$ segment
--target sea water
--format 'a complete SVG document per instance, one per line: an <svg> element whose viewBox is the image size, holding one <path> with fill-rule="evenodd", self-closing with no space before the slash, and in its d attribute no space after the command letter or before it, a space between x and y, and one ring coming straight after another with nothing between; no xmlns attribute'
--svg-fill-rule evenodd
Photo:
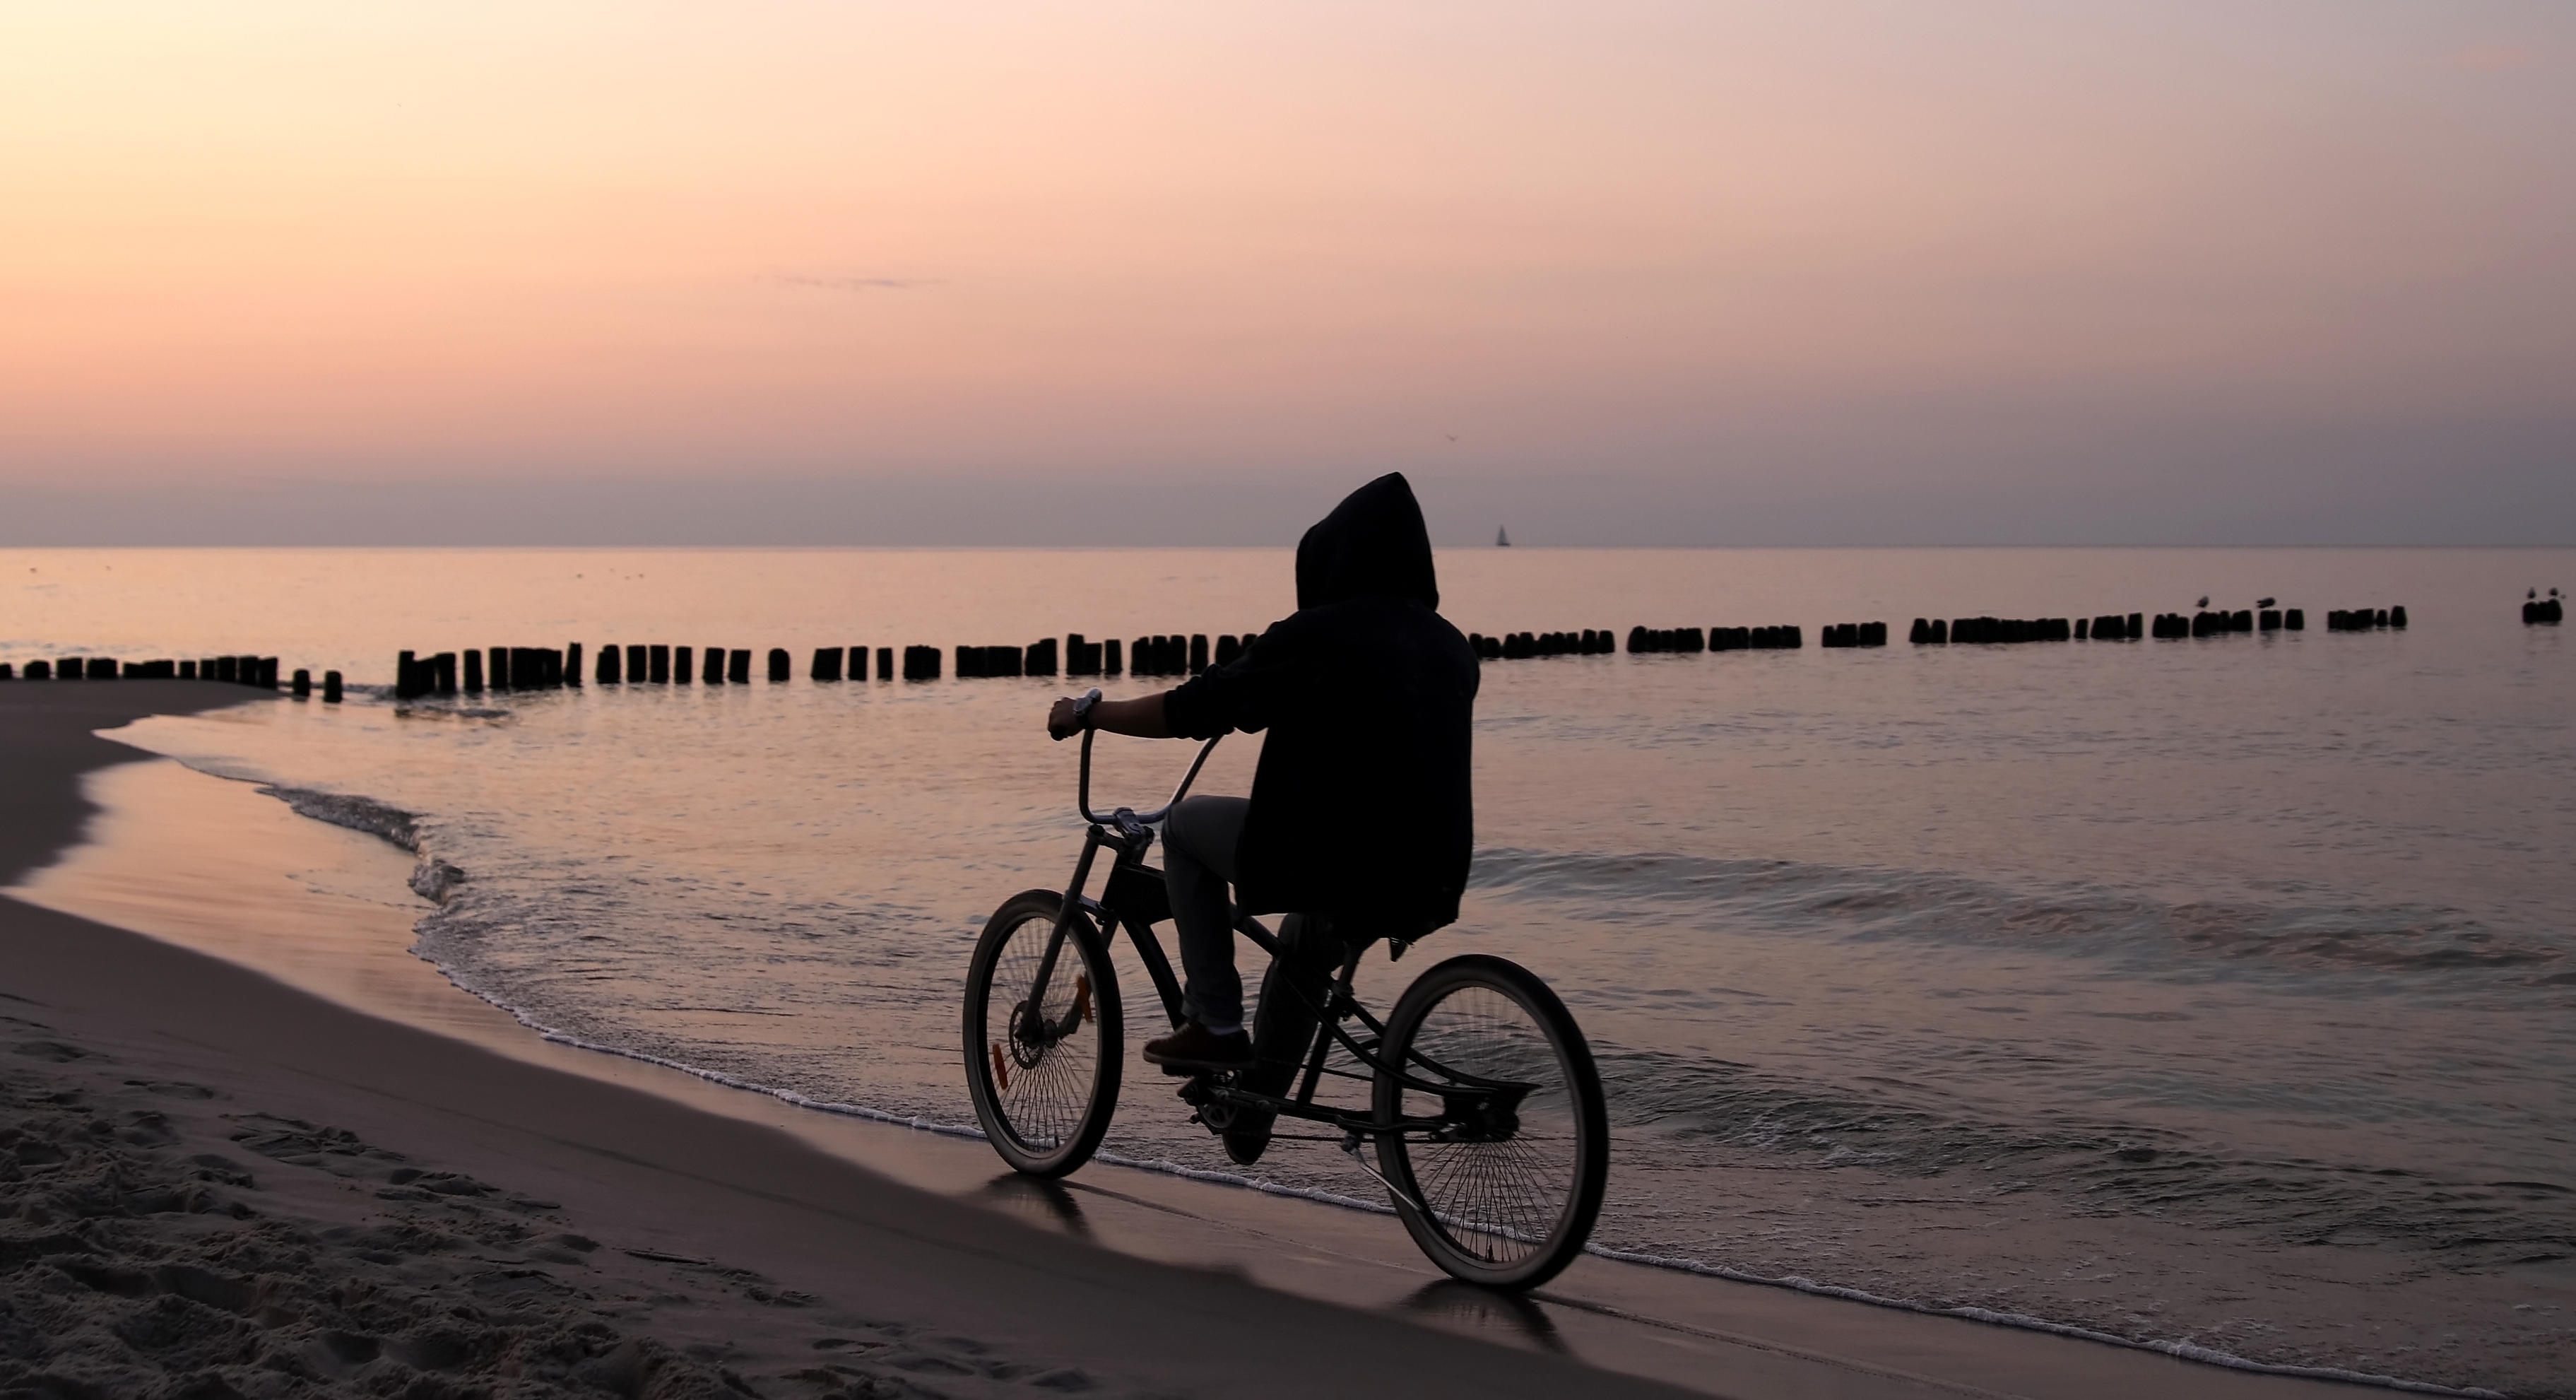
<svg viewBox="0 0 2576 1400"><path fill-rule="evenodd" d="M1438 958L1474 950L1516 958L1563 993L1599 1055L1614 1124L1614 1166L1597 1242L1622 1253L2295 1364L2538 1391L2576 1355L2576 1114L2576 878L2565 856L2576 827L2575 660L2559 629L2520 624L2524 590L2576 581L2569 551L1559 551L1518 548L1443 553L1444 612L1465 631L1802 624L1804 650L1488 662L1476 713L1476 862L1463 918L1392 965L1373 954L1359 986L1382 1003ZM1061 886L1079 849L1074 745L1048 742L1042 717L1069 679L810 682L814 648L979 644L1257 630L1294 606L1286 551L339 552L0 551L0 657L261 653L381 685L398 649L653 644L791 651L791 683L590 686L401 702L363 687L342 707L279 700L134 727L135 741L209 771L409 812L425 870L417 951L463 986L558 1034L823 1103L966 1127L957 1006L967 955L987 913L1018 890ZM2301 606L2308 629L2180 641L1911 647L1912 618L2188 611L2211 607ZM1106 1152L1117 1163L1236 1172L1158 1074L1133 1066ZM1187 745L1103 738L1095 796L1155 805L1189 760ZM1284 1143L1246 1176L1326 1197L1375 1193L1329 1144ZM1142 968L1119 955L1131 1046L1163 1025ZM1199 790L1244 791L1260 739L1221 743ZM2409 629L2326 632L2328 609L2406 605ZM1823 624L1887 620L1887 649L1818 649ZM1169 683L1113 678L1113 696Z"/></svg>

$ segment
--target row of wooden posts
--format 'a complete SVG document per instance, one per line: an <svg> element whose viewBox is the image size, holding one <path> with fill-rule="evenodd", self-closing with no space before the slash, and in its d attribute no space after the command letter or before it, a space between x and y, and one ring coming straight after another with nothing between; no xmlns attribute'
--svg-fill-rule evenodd
<svg viewBox="0 0 2576 1400"><path fill-rule="evenodd" d="M2203 638L2239 632L2304 631L2305 611L2268 607L2257 609L2160 614L2151 619L2141 613L2080 618L2015 619L1990 617L1914 618L1907 638L1912 645L1985 645L2061 641ZM1688 653L1802 648L1805 632L1794 624L1767 627L1631 628L1624 648L1631 654ZM1518 633L1497 638L1471 634L1470 643L1486 659L1605 654L1619 651L1617 636L1609 631ZM1818 628L1818 644L1825 648L1884 647L1890 640L1886 622L1833 623ZM2403 629L2409 624L2405 607L2329 613L2330 630ZM2536 608L2556 609L2554 598L2548 604L2526 603L2526 618Z"/></svg>
<svg viewBox="0 0 2576 1400"><path fill-rule="evenodd" d="M1192 675L1233 661L1258 635L1170 634L1092 641L1077 633L1019 645L957 646L953 672L958 678ZM1913 619L1908 641L1924 645L2202 638L2237 633L2305 630L2304 610L2268 607L2257 609L2030 619ZM553 688L583 685L585 647L576 641L563 648L498 647L426 655L403 650L396 660L396 697ZM598 684L746 684L752 680L753 650L628 643L601 647L591 676ZM78 656L26 662L23 679L205 679L277 691L280 661L275 657L225 656L188 660L121 661L113 657ZM828 682L876 680L937 680L947 656L936 646L826 648L813 651L808 678ZM1633 655L1803 648L1806 637L1798 625L1628 630L1624 649ZM1470 648L1487 661L1615 653L1622 640L1610 629L1469 636ZM2329 611L2328 630L2360 631L2407 628L2405 606ZM1884 647L1890 636L1886 622L1828 624L1817 629L1822 647ZM2534 590L2521 609L2526 625L2557 624L2563 619L2563 602L2554 588L2545 600ZM794 660L785 648L770 648L762 670L772 684L791 680ZM345 689L339 671L326 671L321 684L325 703L339 703ZM308 698L315 689L309 671L298 669L288 684L296 698ZM11 663L0 663L0 682L21 678Z"/></svg>
<svg viewBox="0 0 2576 1400"><path fill-rule="evenodd" d="M954 674L960 678L1015 676L1187 675L1233 662L1254 635L1161 635L1136 638L1131 648L1115 638L1095 642L1075 633L1061 640L1050 637L1028 645L959 646L954 649ZM396 663L396 697L582 686L585 648L577 641L561 648L500 647L425 655L401 651ZM746 684L752 680L753 650L644 644L602 646L590 677L596 684ZM948 658L938 647L914 645L901 648L856 646L816 648L806 674L815 682L866 681L872 666L877 680L939 680ZM767 682L786 682L793 676L793 656L785 648L770 648L763 669Z"/></svg>
<svg viewBox="0 0 2576 1400"><path fill-rule="evenodd" d="M1174 634L1093 641L1078 633L1022 645L960 645L952 651L956 678L1190 675L1232 662L1257 634L1234 635ZM2240 631L2304 630L2303 610L2250 610L2064 619L1914 619L1908 641L1920 645L2205 637ZM565 648L491 648L458 653L400 654L397 696L582 685L584 646L574 642ZM598 684L743 684L751 681L755 651L629 643L601 648L592 677ZM950 656L932 645L827 647L814 650L806 675L817 682L880 680L939 680ZM1797 624L1714 628L1630 629L1624 647L1630 654L1689 653L1803 648L1806 634ZM1622 639L1610 630L1468 635L1477 656L1492 660L1617 653ZM1890 639L1885 621L1830 624L1817 629L1822 647L1884 647ZM2331 624L2405 628L2407 611L2400 608L2331 615ZM792 679L794 657L782 647L767 651L764 674L772 684Z"/></svg>
<svg viewBox="0 0 2576 1400"><path fill-rule="evenodd" d="M1801 649L1805 644L1804 630L1795 624L1770 626L1655 629L1632 627L1627 639L1627 650L1633 654L1721 652L1733 650ZM1858 637L1863 626L1875 629L1876 644L1885 644L1884 624L1845 624L1821 629L1825 646L1856 645L1856 641L1844 640L1844 628L1852 629L1847 636Z"/></svg>
<svg viewBox="0 0 2576 1400"><path fill-rule="evenodd" d="M279 657L240 656L124 661L111 657L66 657L55 660L34 660L25 664L22 677L27 680L178 679L215 681L273 691L279 689ZM309 669L293 670L288 686L295 698L308 699L315 688ZM329 703L341 703L344 689L340 671L325 671L322 698ZM10 663L0 663L0 681L19 679L21 673Z"/></svg>

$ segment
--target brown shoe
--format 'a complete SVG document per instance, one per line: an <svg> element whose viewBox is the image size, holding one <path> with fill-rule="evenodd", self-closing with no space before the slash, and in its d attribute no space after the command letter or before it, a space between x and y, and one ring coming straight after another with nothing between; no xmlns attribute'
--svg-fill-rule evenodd
<svg viewBox="0 0 2576 1400"><path fill-rule="evenodd" d="M1251 1037L1240 1029L1229 1035L1216 1035L1192 1020L1170 1035L1145 1043L1141 1055L1147 1062L1167 1067L1201 1070L1232 1070L1247 1067L1253 1063Z"/></svg>

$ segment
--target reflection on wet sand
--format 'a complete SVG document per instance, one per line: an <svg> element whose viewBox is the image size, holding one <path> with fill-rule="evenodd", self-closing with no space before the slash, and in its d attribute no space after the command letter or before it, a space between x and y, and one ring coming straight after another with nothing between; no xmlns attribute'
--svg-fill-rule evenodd
<svg viewBox="0 0 2576 1400"><path fill-rule="evenodd" d="M985 1185L981 1194L1023 1216L1033 1216L1063 1229L1065 1233L1087 1240L1093 1237L1090 1224L1074 1194L1061 1181L1006 1173L996 1176Z"/></svg>
<svg viewBox="0 0 2576 1400"><path fill-rule="evenodd" d="M90 821L85 842L5 892L27 903L133 930L264 972L295 987L362 1010L497 1048L530 1038L510 1015L461 991L411 951L414 923L429 907L408 891L413 858L377 837L307 819L251 784L207 777L171 760L157 759L98 770L87 777L83 791L100 810Z"/></svg>
<svg viewBox="0 0 2576 1400"><path fill-rule="evenodd" d="M1404 1299L1404 1308L1454 1327L1503 1333L1552 1353L1570 1355L1570 1349L1544 1305L1526 1294L1502 1292L1473 1286L1453 1279L1444 1279L1428 1284Z"/></svg>

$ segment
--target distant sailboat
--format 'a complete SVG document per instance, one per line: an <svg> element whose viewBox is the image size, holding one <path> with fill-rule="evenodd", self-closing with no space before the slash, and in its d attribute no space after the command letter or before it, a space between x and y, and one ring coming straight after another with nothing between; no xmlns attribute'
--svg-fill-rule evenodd
<svg viewBox="0 0 2576 1400"><path fill-rule="evenodd" d="M1496 547L1510 547L1510 541L1506 530L1498 527Z"/></svg>

